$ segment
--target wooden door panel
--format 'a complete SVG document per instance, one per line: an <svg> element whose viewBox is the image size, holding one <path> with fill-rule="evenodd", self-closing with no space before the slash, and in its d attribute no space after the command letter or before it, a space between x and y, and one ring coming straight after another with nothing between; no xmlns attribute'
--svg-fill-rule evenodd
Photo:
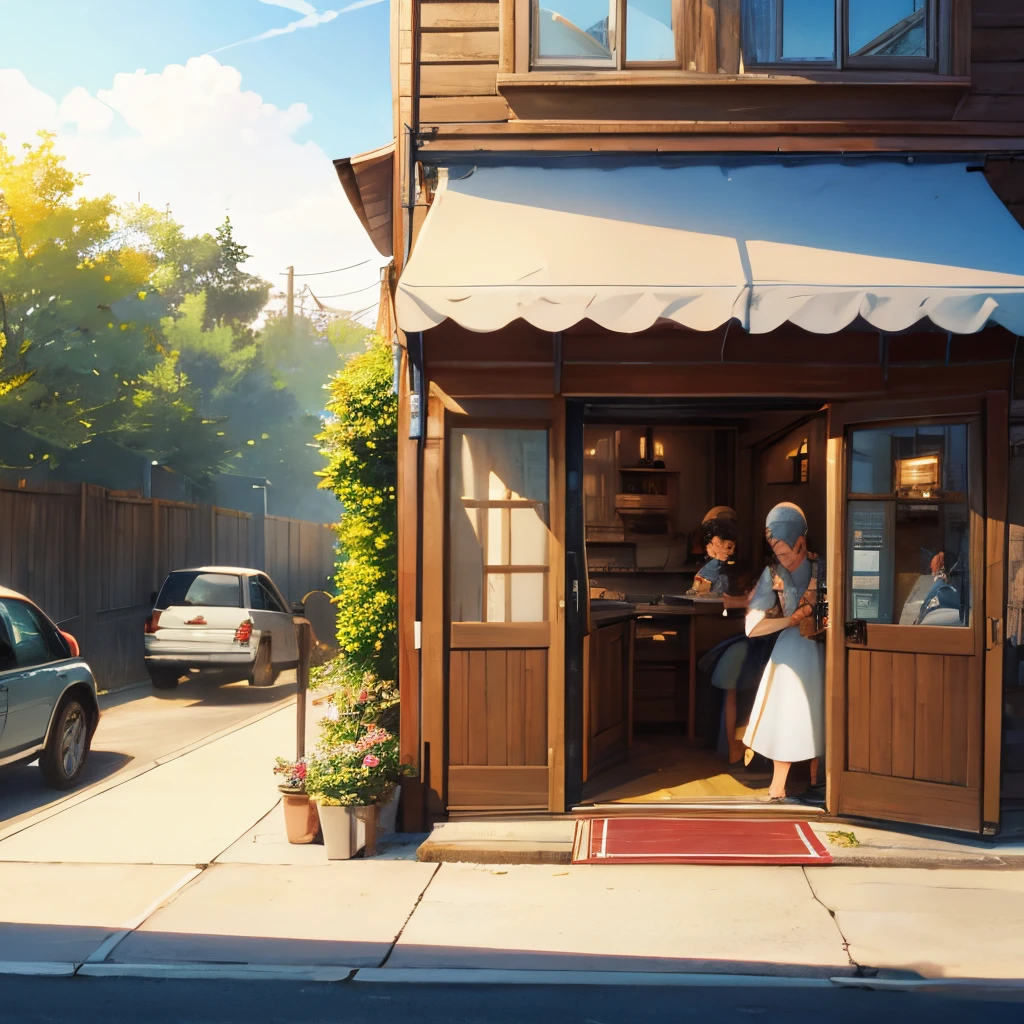
<svg viewBox="0 0 1024 1024"><path fill-rule="evenodd" d="M449 764L463 766L547 766L547 652L543 650L492 650L455 650L451 652L449 690Z"/></svg>
<svg viewBox="0 0 1024 1024"><path fill-rule="evenodd" d="M850 649L848 653L847 771L961 786L976 785L980 774L979 746L971 743L981 699L981 680L977 658L883 652Z"/></svg>

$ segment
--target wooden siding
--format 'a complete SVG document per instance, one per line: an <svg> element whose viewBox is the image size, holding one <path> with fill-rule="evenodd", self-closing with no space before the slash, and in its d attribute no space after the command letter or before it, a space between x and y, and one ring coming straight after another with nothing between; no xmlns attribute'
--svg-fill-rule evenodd
<svg viewBox="0 0 1024 1024"><path fill-rule="evenodd" d="M499 27L500 6L498 0L473 1L461 0L424 0L420 5L419 101L421 122L436 124L491 122L506 122L510 115L507 101L497 94L496 80L499 69L501 42Z"/></svg>
<svg viewBox="0 0 1024 1024"><path fill-rule="evenodd" d="M951 0L957 39L944 77L906 73L846 72L764 76L740 76L739 0L684 0L680 69L613 72L524 72L519 48L529 34L516 31L517 0L421 0L417 27L420 124L438 134L421 142L422 150L528 148L664 150L667 136L673 149L762 149L770 141L804 139L804 148L822 150L851 148L850 138L862 140L853 149L987 150L1005 138L1007 150L1024 145L1024 6L1016 0Z"/></svg>

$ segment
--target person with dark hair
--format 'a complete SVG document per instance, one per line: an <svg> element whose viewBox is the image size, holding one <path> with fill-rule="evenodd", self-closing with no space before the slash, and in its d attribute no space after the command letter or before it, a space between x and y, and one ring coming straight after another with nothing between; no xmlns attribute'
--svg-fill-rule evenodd
<svg viewBox="0 0 1024 1024"><path fill-rule="evenodd" d="M727 506L717 506L708 512L701 524L701 536L708 560L695 576L692 592L697 595L724 596L729 591L730 575L735 576L736 563L734 558L737 546L738 526L735 510Z"/></svg>

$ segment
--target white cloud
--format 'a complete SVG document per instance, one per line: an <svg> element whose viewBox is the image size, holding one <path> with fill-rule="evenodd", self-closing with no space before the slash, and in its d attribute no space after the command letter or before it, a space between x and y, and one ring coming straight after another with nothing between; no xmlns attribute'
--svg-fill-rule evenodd
<svg viewBox="0 0 1024 1024"><path fill-rule="evenodd" d="M358 0L340 9L330 9L322 11L306 0L258 0L262 3L286 9L303 16L283 26L273 28L255 36L249 37L213 50L210 53L216 53L242 45L262 41L282 35L289 34L300 29L314 28L334 20L342 14L379 3L384 0Z"/></svg>
<svg viewBox="0 0 1024 1024"><path fill-rule="evenodd" d="M373 247L346 200L329 158L315 143L297 141L295 132L312 119L305 103L279 109L243 87L240 72L206 55L155 73L117 74L111 87L94 96L81 87L73 90L59 103L31 85L20 71L0 71L0 130L12 145L32 139L39 128L58 132L57 144L72 170L86 174L87 194L113 193L122 202L141 200L161 210L169 203L172 215L192 233L211 231L230 214L238 238L253 255L245 268L283 287L282 271L290 264L299 272L330 270L370 258L371 262L348 273L318 278L325 292L352 291L377 279L377 268L387 262Z"/></svg>

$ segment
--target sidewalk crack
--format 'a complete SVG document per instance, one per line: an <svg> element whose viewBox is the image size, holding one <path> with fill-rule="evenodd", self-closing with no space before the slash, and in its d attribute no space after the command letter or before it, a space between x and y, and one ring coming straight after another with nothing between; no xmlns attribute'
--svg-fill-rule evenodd
<svg viewBox="0 0 1024 1024"><path fill-rule="evenodd" d="M876 976L877 972L873 969L862 966L854 959L850 950L850 942L843 933L838 921L836 912L821 900L816 891L810 878L807 873L806 867L802 867L801 870L813 899L827 911L841 939L844 952L847 957L849 964L854 970L854 977Z"/></svg>
<svg viewBox="0 0 1024 1024"><path fill-rule="evenodd" d="M433 882L442 864L436 864L427 883L423 888L406 918L403 922L383 959L377 967L382 969L387 963L401 939L408 924L423 900L429 888Z"/></svg>

